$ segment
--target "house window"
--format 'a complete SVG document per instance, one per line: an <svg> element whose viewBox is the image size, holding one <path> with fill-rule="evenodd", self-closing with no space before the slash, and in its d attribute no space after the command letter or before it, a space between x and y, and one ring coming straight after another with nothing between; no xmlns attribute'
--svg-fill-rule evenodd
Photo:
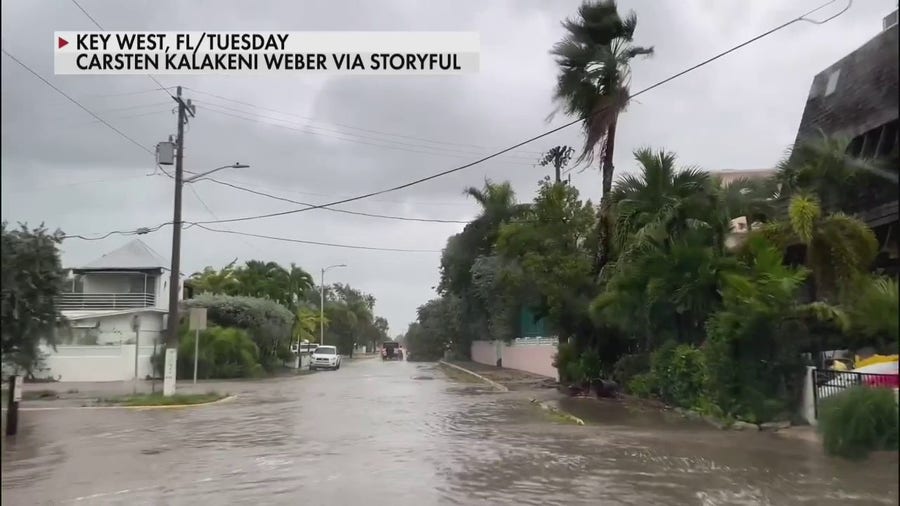
<svg viewBox="0 0 900 506"><path fill-rule="evenodd" d="M832 94L836 89L840 75L840 69L837 69L829 74L825 89L825 96Z"/></svg>

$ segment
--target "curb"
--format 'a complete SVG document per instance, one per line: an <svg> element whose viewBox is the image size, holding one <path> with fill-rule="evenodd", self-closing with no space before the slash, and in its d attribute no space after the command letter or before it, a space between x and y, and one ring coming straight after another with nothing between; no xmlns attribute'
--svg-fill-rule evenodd
<svg viewBox="0 0 900 506"><path fill-rule="evenodd" d="M475 377L484 382L490 385L498 391L503 392L507 392L509 391L508 387L498 383L472 371L457 365L441 360L440 359L439 364L445 365L463 372Z"/></svg>
<svg viewBox="0 0 900 506"><path fill-rule="evenodd" d="M582 426L586 425L585 424L584 420L560 409L555 407L548 403L543 401L537 401L536 399L532 398L530 402L539 406L543 409L549 411L570 421L578 425Z"/></svg>
<svg viewBox="0 0 900 506"><path fill-rule="evenodd" d="M100 406L70 406L48 407L20 407L19 411L27 411L31 412L38 411L79 410L142 410L165 409L188 408L206 406L230 401L238 397L235 395L230 395L217 400L203 403L156 406L124 406L120 405ZM7 408L2 408L3 412L7 411Z"/></svg>

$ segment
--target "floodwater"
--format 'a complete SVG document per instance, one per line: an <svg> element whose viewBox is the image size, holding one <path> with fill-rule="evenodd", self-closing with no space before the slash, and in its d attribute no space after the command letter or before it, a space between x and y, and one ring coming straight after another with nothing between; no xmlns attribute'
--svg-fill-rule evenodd
<svg viewBox="0 0 900 506"><path fill-rule="evenodd" d="M667 420L653 410L635 412L613 403L591 405L599 423L582 427L558 422L527 401L527 392L494 393L477 384L451 382L433 365L363 360L346 363L340 370L275 381L234 383L235 400L211 406L174 410L70 410L21 412L18 439L5 445L2 457L3 505L82 504L159 505L163 504L344 505L597 505L898 504L897 454L881 454L859 465L825 457L817 444L787 439L771 434L724 432L701 425Z"/></svg>

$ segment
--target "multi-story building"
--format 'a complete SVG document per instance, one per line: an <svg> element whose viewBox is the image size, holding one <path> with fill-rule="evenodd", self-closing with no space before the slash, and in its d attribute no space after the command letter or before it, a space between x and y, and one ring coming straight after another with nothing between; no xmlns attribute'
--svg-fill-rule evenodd
<svg viewBox="0 0 900 506"><path fill-rule="evenodd" d="M164 322L168 309L168 296L169 270L167 262L142 241L136 239L121 247L83 266L69 269L69 280L58 300L58 307L68 322L71 330L70 341L80 344L132 344L137 336L131 326L136 316L140 319L140 337L147 336L146 342L153 342L165 327Z"/></svg>
<svg viewBox="0 0 900 506"><path fill-rule="evenodd" d="M848 154L876 161L890 161L889 165L879 164L883 170L894 172L886 174L883 184L877 184L858 199L859 205L850 210L873 227L883 249L878 261L880 268L896 267L898 258L898 213L897 162L900 151L900 101L898 97L898 60L900 56L898 33L898 10L883 19L881 32L857 49L816 75L813 81L797 134L795 145L822 134L850 140Z"/></svg>

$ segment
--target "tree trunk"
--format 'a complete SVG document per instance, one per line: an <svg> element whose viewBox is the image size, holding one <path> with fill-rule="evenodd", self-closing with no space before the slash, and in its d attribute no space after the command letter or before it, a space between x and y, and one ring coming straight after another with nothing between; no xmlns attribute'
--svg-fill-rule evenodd
<svg viewBox="0 0 900 506"><path fill-rule="evenodd" d="M612 229L610 221L610 208L609 195L611 190L614 172L613 160L616 130L616 121L614 120L607 131L601 168L602 176L602 194L598 225L598 250L595 263L595 276L599 276L602 269L611 259Z"/></svg>

